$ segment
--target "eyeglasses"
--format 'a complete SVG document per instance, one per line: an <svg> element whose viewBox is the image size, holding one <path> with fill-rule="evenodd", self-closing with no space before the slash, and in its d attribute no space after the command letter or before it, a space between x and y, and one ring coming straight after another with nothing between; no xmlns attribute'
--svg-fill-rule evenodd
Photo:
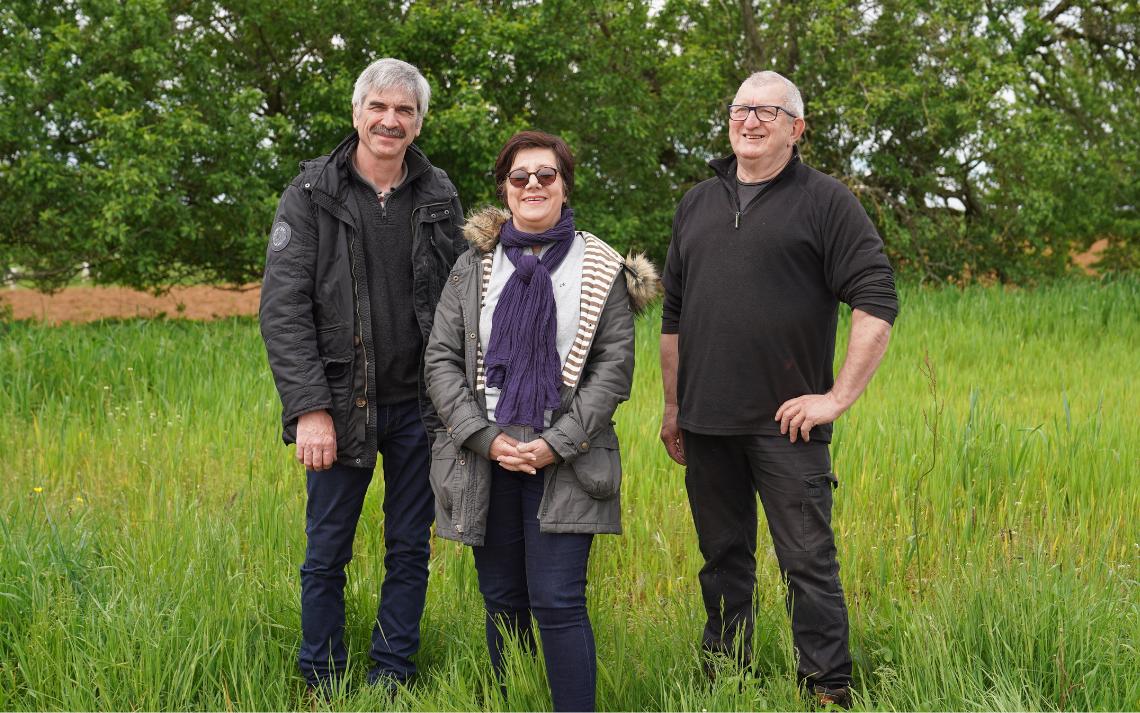
<svg viewBox="0 0 1140 713"><path fill-rule="evenodd" d="M558 169L548 166L544 166L535 171L531 172L524 169L516 169L510 172L507 177L511 185L517 188L524 188L529 182L530 176L534 175L540 186L549 186L553 184L559 175Z"/></svg>
<svg viewBox="0 0 1140 713"><path fill-rule="evenodd" d="M729 118L734 121L745 121L750 112L754 112L758 120L764 122L773 122L777 117L779 112L782 111L794 120L798 116L781 107L777 106L763 105L751 106L753 105L730 104L728 106Z"/></svg>

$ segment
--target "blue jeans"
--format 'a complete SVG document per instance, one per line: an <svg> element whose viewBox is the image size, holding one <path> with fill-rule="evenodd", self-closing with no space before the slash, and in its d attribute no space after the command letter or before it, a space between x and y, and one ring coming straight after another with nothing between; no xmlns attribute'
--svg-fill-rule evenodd
<svg viewBox="0 0 1140 713"><path fill-rule="evenodd" d="M430 451L417 400L379 407L377 415L378 446L383 458L385 572L369 655L374 662L368 677L371 683L384 676L401 683L417 671L409 658L419 649L419 625L424 610L428 573L430 527L434 519L434 501L428 477ZM298 665L309 684L318 685L346 672L348 655L343 639L345 620L344 596L345 568L352 557L353 541L365 497L374 472L370 469L337 465L327 471L308 471L306 518L307 551L301 573L301 615L302 637Z"/></svg>
<svg viewBox="0 0 1140 713"><path fill-rule="evenodd" d="M537 514L544 487L544 475L533 476L508 471L493 463L490 503L484 546L472 548L486 610L486 634L492 665L497 678L502 681L504 632L534 653L531 614L538 621L554 709L558 711L593 711L595 703L596 671L595 643L587 611L585 594L587 566L593 534L540 533Z"/></svg>

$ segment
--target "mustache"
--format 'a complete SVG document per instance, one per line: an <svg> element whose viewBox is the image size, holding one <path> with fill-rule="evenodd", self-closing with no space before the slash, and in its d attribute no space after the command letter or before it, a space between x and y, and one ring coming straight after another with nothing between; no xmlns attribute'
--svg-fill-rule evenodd
<svg viewBox="0 0 1140 713"><path fill-rule="evenodd" d="M403 129L398 127L392 128L385 127L381 125L377 125L370 130L370 133L389 138L395 138L402 139L406 137L406 133Z"/></svg>

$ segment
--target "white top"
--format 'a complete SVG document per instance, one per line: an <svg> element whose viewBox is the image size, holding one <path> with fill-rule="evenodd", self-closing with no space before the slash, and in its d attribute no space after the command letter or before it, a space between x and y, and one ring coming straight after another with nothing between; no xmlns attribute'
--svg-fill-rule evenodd
<svg viewBox="0 0 1140 713"><path fill-rule="evenodd" d="M568 254L551 276L557 322L556 343L560 364L564 366L578 330L581 312L582 271L585 251L585 241L581 234L576 233ZM480 314L479 330L482 353L487 353L492 327L492 318L503 289L515 270L514 265L504 253L501 241L495 248L492 264L490 280ZM485 387L488 419L495 423L494 413L501 389L489 386ZM547 410L544 419L545 425L549 427L551 411ZM544 255L550 245L544 245L540 250L540 255Z"/></svg>

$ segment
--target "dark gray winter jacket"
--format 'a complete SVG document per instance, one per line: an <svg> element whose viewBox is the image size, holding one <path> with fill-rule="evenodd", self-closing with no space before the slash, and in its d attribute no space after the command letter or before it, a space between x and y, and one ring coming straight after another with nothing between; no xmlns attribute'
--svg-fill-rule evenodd
<svg viewBox="0 0 1140 713"><path fill-rule="evenodd" d="M629 398L634 366L634 330L632 309L639 311L658 294L657 272L643 256L624 258L605 243L589 233L579 233L586 243L582 282L582 312L575 340L562 373L561 403L542 435L560 459L545 470L545 489L538 513L542 532L620 533L620 504L621 460L612 418L619 403ZM493 424L487 418L479 329L480 312L499 230L510 214L490 208L470 217L465 232L473 247L456 261L441 295L425 358L425 374L429 393L445 426L433 434L431 480L437 503L436 527L438 536L482 546L489 504L491 465L486 452L471 451L477 435Z"/></svg>
<svg viewBox="0 0 1140 713"><path fill-rule="evenodd" d="M377 456L375 418L377 414L375 352L386 347L384 335L373 335L359 212L351 195L348 162L358 142L354 132L330 154L301 164L302 171L283 192L271 231L261 295L260 326L282 405L283 441L295 442L297 417L313 410L327 409L335 421L338 464L374 468ZM416 317L426 345L442 284L457 256L467 248L462 235L462 211L457 192L444 171L430 166L412 182L412 227L413 300ZM426 393L421 369L419 390L422 415L429 432L440 424ZM415 144L406 149L427 160Z"/></svg>

